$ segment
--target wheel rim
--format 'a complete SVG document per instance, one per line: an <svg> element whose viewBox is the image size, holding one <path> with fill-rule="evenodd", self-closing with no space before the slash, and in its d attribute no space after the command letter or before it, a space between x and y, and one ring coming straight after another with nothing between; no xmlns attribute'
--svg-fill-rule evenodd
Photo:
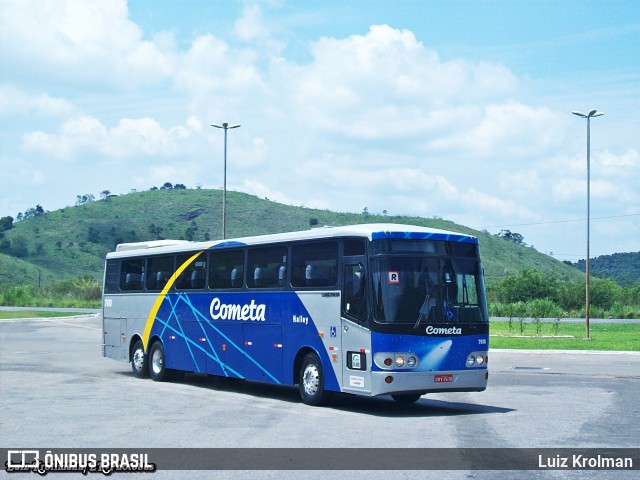
<svg viewBox="0 0 640 480"><path fill-rule="evenodd" d="M302 381L304 390L307 395L311 397L316 395L318 391L319 387L319 370L316 364L308 364L303 372Z"/></svg>
<svg viewBox="0 0 640 480"><path fill-rule="evenodd" d="M153 354L152 359L151 365L154 373L159 374L163 369L164 365L164 361L163 356L160 350L156 349Z"/></svg>
<svg viewBox="0 0 640 480"><path fill-rule="evenodd" d="M137 349L134 351L133 358L133 362L134 368L138 371L139 371L143 368L144 360L144 354L142 350L143 349Z"/></svg>

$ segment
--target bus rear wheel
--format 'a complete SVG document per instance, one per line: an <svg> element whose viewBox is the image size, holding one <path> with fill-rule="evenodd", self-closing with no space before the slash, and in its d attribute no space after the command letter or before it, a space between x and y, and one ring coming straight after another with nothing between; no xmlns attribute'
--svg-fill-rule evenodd
<svg viewBox="0 0 640 480"><path fill-rule="evenodd" d="M304 358L302 362L299 374L299 389L302 400L304 404L315 406L321 405L326 398L326 394L324 390L324 382L322 366L319 357L314 353L309 353Z"/></svg>
<svg viewBox="0 0 640 480"><path fill-rule="evenodd" d="M405 405L412 404L416 402L420 399L422 395L420 394L394 394L396 395L391 395L391 396L396 403Z"/></svg>
<svg viewBox="0 0 640 480"><path fill-rule="evenodd" d="M132 372L136 378L146 378L149 374L148 360L145 354L143 344L141 340L137 340L134 344L132 351L131 358Z"/></svg>
<svg viewBox="0 0 640 480"><path fill-rule="evenodd" d="M167 370L165 364L165 355L162 343L158 341L153 344L150 351L149 358L149 372L152 379L159 382L163 381L167 379Z"/></svg>

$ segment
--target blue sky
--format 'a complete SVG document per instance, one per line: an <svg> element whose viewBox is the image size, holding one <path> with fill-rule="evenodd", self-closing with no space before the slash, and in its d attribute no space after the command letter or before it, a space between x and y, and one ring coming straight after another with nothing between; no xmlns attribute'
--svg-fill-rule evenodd
<svg viewBox="0 0 640 480"><path fill-rule="evenodd" d="M103 1L0 1L0 169L0 216L14 215L38 204L50 211L73 204L78 194L125 193L171 182L217 189L222 185L222 135L210 123L241 123L229 136L229 188L289 204L343 211L436 216L495 233L504 228L521 233L529 244L562 260L583 258L586 226L586 123L570 112L595 108L606 113L592 122L591 255L640 250L640 1L313 1Z"/></svg>

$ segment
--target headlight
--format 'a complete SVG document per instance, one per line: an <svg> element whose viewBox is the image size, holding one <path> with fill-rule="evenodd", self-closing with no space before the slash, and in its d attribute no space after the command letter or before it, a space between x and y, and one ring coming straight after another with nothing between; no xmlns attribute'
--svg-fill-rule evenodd
<svg viewBox="0 0 640 480"><path fill-rule="evenodd" d="M473 355L469 355L467 359L466 365L469 367L471 367L475 365L476 363L476 357Z"/></svg>
<svg viewBox="0 0 640 480"><path fill-rule="evenodd" d="M478 367L485 368L488 361L488 356L487 352L481 351L480 352L476 351L469 354L466 360L466 368Z"/></svg>
<svg viewBox="0 0 640 480"><path fill-rule="evenodd" d="M420 368L420 361L418 355L412 352L379 352L374 355L373 361L375 365L383 370L396 369L407 370Z"/></svg>

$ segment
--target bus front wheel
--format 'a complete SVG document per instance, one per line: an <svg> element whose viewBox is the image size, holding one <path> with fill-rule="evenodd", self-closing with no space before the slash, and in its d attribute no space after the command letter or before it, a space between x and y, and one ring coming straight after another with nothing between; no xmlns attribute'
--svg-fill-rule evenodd
<svg viewBox="0 0 640 480"><path fill-rule="evenodd" d="M158 341L152 345L149 356L149 372L152 379L160 382L165 380L167 376L167 370L165 366L165 355L162 343Z"/></svg>
<svg viewBox="0 0 640 480"><path fill-rule="evenodd" d="M140 378L144 378L149 375L148 360L145 355L143 344L141 340L137 340L134 345L132 351L131 359L132 371L135 377Z"/></svg>
<svg viewBox="0 0 640 480"><path fill-rule="evenodd" d="M322 404L326 397L324 389L324 382L322 366L319 357L314 353L309 353L304 358L302 362L299 374L299 389L302 400L304 404L315 406Z"/></svg>

